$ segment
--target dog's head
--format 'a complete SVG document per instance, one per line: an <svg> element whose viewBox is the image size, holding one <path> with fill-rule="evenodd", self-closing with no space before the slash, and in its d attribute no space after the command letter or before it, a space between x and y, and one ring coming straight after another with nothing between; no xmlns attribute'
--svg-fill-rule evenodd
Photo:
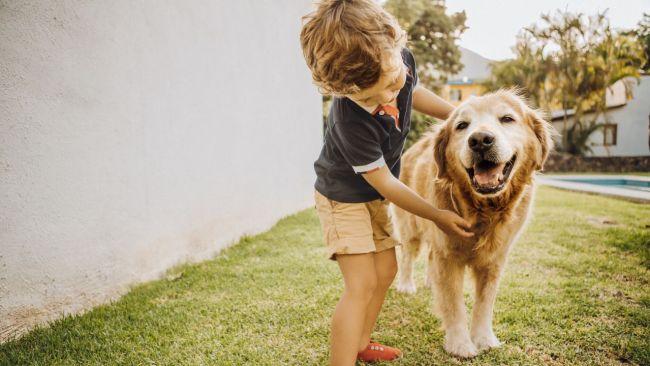
<svg viewBox="0 0 650 366"><path fill-rule="evenodd" d="M461 182L475 194L481 196L497 196L508 190L513 180L527 181L535 170L541 170L553 145L551 125L541 117L540 112L529 107L519 94L511 90L501 90L478 97L472 97L457 107L448 120L438 127L435 137L434 155L437 165L439 179L449 179L455 182Z"/></svg>

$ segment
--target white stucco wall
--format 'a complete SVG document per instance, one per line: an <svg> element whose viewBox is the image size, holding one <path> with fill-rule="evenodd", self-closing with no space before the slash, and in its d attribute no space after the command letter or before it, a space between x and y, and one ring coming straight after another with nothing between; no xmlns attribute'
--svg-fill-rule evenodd
<svg viewBox="0 0 650 366"><path fill-rule="evenodd" d="M613 93L608 93L608 105L612 106L607 112L607 118L601 115L598 119L599 123L610 123L617 124L617 138L616 145L603 146L604 137L602 128L590 134L589 141L592 150L587 156L605 157L610 156L650 156L650 75L642 75L638 84L636 80L630 81L631 91L633 96L632 100L626 100L624 85L620 82L616 83L612 89ZM556 129L561 132L564 126L562 119L556 119L553 123ZM574 118L569 118L567 126L571 126ZM587 119L593 119L592 114L587 114Z"/></svg>
<svg viewBox="0 0 650 366"><path fill-rule="evenodd" d="M616 145L608 146L602 146L604 137L602 130L598 130L589 137L592 144L592 156L650 156L650 150L650 76L642 76L639 85L635 82L631 83L632 91L634 97L623 106L610 109L607 114L607 122L617 124L617 138ZM601 116L598 121L605 124L605 118Z"/></svg>
<svg viewBox="0 0 650 366"><path fill-rule="evenodd" d="M108 301L124 293L130 284L155 278L175 263L207 259L242 235L264 231L281 217L312 205L313 165L321 146L321 100L312 84L299 47L300 17L310 9L311 0L91 1L70 1L0 0L0 340L20 333L31 326Z"/></svg>

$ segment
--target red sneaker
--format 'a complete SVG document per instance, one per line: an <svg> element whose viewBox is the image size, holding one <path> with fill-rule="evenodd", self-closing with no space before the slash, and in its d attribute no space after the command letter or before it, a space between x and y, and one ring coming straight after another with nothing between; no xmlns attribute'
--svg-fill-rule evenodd
<svg viewBox="0 0 650 366"><path fill-rule="evenodd" d="M399 349L392 347L386 346L371 340L369 344L363 351L359 352L356 359L365 362L389 361L397 359L401 357L402 353Z"/></svg>

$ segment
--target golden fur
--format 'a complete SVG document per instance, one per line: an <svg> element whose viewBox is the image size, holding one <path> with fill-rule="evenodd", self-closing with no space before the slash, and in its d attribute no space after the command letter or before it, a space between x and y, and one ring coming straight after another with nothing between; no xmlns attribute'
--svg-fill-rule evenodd
<svg viewBox="0 0 650 366"><path fill-rule="evenodd" d="M431 222L392 205L395 232L402 244L399 259L398 291L412 293L416 290L412 275L413 262L421 250L428 250L427 286L431 286L435 293L437 308L445 333L445 351L460 357L473 357L481 350L499 346L499 342L492 330L492 312L498 283L509 250L524 226L530 213L534 194L534 172L541 169L553 145L551 126L516 93L510 90L503 90L480 97L473 97L458 107L447 121L433 128L403 154L400 180L438 208L455 211L471 223L475 236L470 239L447 236ZM517 156L504 189L495 194L479 194L473 187L463 164L460 152L468 140L467 134L453 127L467 118L475 131L493 131L505 141L500 142ZM463 295L463 280L465 268L469 268L475 283L475 300L472 316L472 331L468 331ZM502 113L511 114L516 121L502 124L499 118Z"/></svg>

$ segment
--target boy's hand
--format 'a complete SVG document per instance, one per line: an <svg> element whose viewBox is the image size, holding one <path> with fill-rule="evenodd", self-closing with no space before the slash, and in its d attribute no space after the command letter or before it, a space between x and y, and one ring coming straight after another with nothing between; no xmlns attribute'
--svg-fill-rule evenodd
<svg viewBox="0 0 650 366"><path fill-rule="evenodd" d="M442 230L448 235L459 236L465 238L471 237L475 234L469 232L471 225L458 215L451 211L439 209L427 202L414 191L398 179L394 177L386 165L382 165L380 168L370 172L364 173L363 176L379 193L399 207L418 216L431 220Z"/></svg>
<svg viewBox="0 0 650 366"><path fill-rule="evenodd" d="M451 211L447 210L439 210L434 222L440 229L448 235L453 235L460 236L466 238L474 236L474 233L470 232L471 224L455 213Z"/></svg>

